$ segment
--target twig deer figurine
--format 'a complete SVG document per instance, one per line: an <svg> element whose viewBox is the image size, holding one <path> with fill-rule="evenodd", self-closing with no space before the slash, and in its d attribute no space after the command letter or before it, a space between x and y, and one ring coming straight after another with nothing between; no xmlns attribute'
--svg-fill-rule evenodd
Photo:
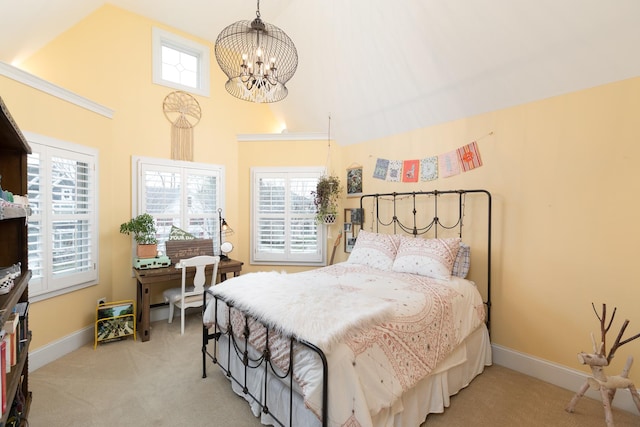
<svg viewBox="0 0 640 427"><path fill-rule="evenodd" d="M594 304L592 303L593 310L600 322L601 330L601 342L598 347L592 332L593 353L578 352L578 359L581 364L589 365L593 375L588 378L566 407L567 412L573 413L578 400L582 397L590 387L600 391L605 414L606 427L614 427L611 405L617 389L624 388L629 390L636 406L640 412L640 396L633 383L628 377L634 357L629 356L621 375L607 376L604 372L604 368L609 365L619 347L640 337L640 333L624 340L622 338L630 320L625 320L612 347L607 355L606 346L606 335L613 323L617 308L615 308L607 325L606 303L602 305L602 315L598 314Z"/></svg>

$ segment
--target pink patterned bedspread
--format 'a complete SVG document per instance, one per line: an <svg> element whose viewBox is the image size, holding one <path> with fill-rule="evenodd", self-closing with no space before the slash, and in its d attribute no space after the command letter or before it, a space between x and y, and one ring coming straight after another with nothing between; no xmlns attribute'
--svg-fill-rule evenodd
<svg viewBox="0 0 640 427"><path fill-rule="evenodd" d="M372 426L372 418L383 409L392 407L402 394L431 372L459 344L484 321L485 311L481 296L472 282L454 277L448 281L410 274L379 270L357 264L341 263L332 266L296 274L301 283L313 276L313 281L320 280L388 301L393 305L393 315L383 322L355 331L325 352L329 366L329 426ZM294 371L307 407L319 416L321 408L322 368L318 359L309 351L297 351ZM273 359L281 369L287 369L288 340L269 338ZM252 345L259 349L264 348L266 340L261 328L252 323ZM231 314L235 332L244 328L244 316ZM205 313L205 323L210 322L213 316L211 306Z"/></svg>

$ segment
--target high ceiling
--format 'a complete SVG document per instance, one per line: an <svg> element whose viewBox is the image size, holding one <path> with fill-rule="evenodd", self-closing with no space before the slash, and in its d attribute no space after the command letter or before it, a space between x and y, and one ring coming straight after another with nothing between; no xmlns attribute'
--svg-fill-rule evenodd
<svg viewBox="0 0 640 427"><path fill-rule="evenodd" d="M290 95L283 101L270 105L276 115L286 123L289 132L326 132L330 113L332 138L344 145L360 142L640 75L640 0L386 0L263 0L260 5L262 19L283 29L295 43L299 54L299 69L288 85ZM0 28L0 61L17 64L106 2L99 0L40 0L18 1L0 0L3 22ZM219 32L233 21L254 19L257 2L249 0L111 0L109 3L214 42Z"/></svg>

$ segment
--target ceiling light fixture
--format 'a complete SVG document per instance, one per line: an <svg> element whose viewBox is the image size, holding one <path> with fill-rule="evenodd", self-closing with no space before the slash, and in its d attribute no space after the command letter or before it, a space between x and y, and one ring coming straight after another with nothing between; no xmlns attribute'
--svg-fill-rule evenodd
<svg viewBox="0 0 640 427"><path fill-rule="evenodd" d="M245 20L236 22L223 29L216 39L215 46L215 55L219 65L228 78L224 88L233 96L246 101L261 103L276 102L285 98L289 92L285 84L291 79L297 68L298 60L297 51L292 41L283 30L261 20L258 0L257 5L256 18L252 21Z"/></svg>

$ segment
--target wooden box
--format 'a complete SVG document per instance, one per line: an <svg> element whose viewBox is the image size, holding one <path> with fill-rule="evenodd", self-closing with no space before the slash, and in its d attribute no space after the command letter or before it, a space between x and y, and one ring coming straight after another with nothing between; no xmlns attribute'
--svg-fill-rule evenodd
<svg viewBox="0 0 640 427"><path fill-rule="evenodd" d="M166 254L170 259L173 265L183 259L189 258L200 255L214 255L213 246L213 239L193 239L191 240L170 240L166 241Z"/></svg>

